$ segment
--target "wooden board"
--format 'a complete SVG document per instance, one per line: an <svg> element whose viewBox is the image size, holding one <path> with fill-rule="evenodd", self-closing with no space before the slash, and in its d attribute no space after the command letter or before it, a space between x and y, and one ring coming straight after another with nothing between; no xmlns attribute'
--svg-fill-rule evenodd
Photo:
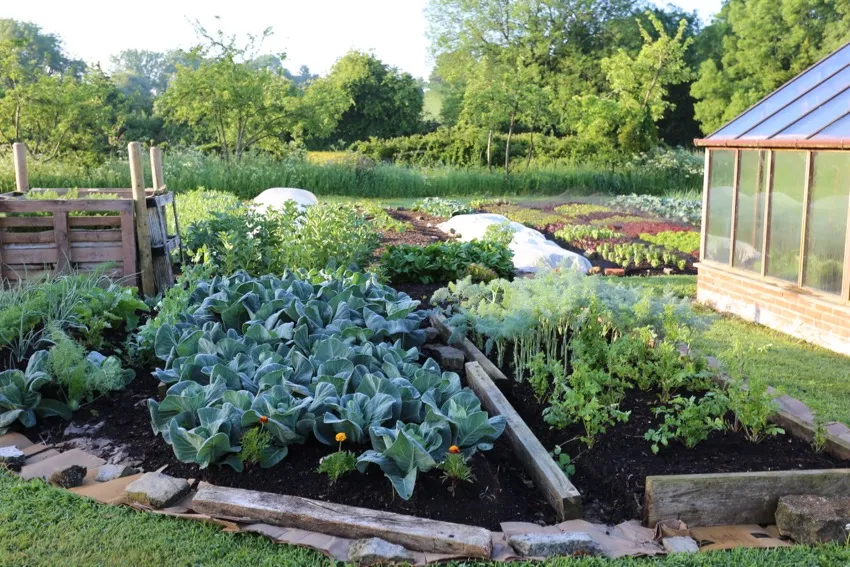
<svg viewBox="0 0 850 567"><path fill-rule="evenodd" d="M479 363L484 370L492 379L497 381L501 380L508 381L507 377L502 373L500 369L493 364L469 339L464 337L462 341L452 345L464 352L465 356L468 361L474 361ZM449 338L454 331L442 314L434 313L430 319L433 326L437 329L444 341L448 344Z"/></svg>
<svg viewBox="0 0 850 567"><path fill-rule="evenodd" d="M650 528L663 520L680 519L691 527L745 524L772 524L778 501L781 496L799 494L850 497L850 469L834 469L830 470L813 470L654 476L647 477L644 504L644 520Z"/></svg>
<svg viewBox="0 0 850 567"><path fill-rule="evenodd" d="M502 415L506 420L505 434L518 458L546 499L555 510L559 521L583 518L581 495L565 475L527 425L483 369L478 362L468 362L466 366L466 376L468 384L481 400L482 404L491 414Z"/></svg>
<svg viewBox="0 0 850 567"><path fill-rule="evenodd" d="M0 217L0 227L9 228L53 227L53 219L49 216L42 217ZM122 220L117 216L103 216L99 217L89 216L71 216L69 219L69 227L111 227L120 226Z"/></svg>
<svg viewBox="0 0 850 567"><path fill-rule="evenodd" d="M80 199L64 200L60 199L52 200L22 199L0 199L0 212L13 213L60 212L84 211L91 212L116 212L132 210L134 201L127 199Z"/></svg>
<svg viewBox="0 0 850 567"><path fill-rule="evenodd" d="M413 550L489 559L492 546L492 533L486 529L343 505L293 496L214 486L203 483L192 500L192 509L199 513L268 524L285 527L294 527L346 538L360 538L377 537Z"/></svg>

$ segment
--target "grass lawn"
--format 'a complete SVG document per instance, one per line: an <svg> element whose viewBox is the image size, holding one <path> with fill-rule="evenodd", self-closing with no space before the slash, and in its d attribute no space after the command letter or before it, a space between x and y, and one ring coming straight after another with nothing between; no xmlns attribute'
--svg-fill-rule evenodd
<svg viewBox="0 0 850 567"><path fill-rule="evenodd" d="M714 317L710 328L699 336L693 346L705 354L713 355L724 362L736 342L751 350L754 371L769 384L782 390L787 394L804 402L815 412L828 421L840 421L850 425L850 358L754 323L749 323L737 317L728 315L719 315ZM623 280L626 284L649 286L661 292L666 287L681 297L696 297L696 276L669 276L653 278L627 278Z"/></svg>
<svg viewBox="0 0 850 567"><path fill-rule="evenodd" d="M5 566L162 566L306 566L334 565L327 558L313 551L274 543L258 534L226 534L217 526L194 521L163 517L126 508L102 505L38 481L24 482L7 473L0 472L0 565ZM511 564L519 567L536 565L557 566L728 566L740 567L762 565L785 566L821 566L850 564L850 549L836 546L813 549L798 547L776 551L754 550L738 550L659 559L612 560L598 559L559 559L540 564ZM458 563L454 567L480 565L484 563Z"/></svg>

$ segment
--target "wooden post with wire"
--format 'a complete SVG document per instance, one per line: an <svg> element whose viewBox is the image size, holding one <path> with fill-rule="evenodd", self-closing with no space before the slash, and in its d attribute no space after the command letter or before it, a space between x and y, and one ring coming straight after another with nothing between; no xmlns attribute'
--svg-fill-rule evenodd
<svg viewBox="0 0 850 567"><path fill-rule="evenodd" d="M129 142L128 148L131 176L132 195L134 200L136 235L141 276L141 288L144 296L154 296L156 292L154 279L149 222L141 154L141 146L139 142Z"/></svg>
<svg viewBox="0 0 850 567"><path fill-rule="evenodd" d="M19 192L24 193L28 191L29 187L26 158L26 148L25 143L17 142L13 144L13 153L16 184L16 190Z"/></svg>
<svg viewBox="0 0 850 567"><path fill-rule="evenodd" d="M150 147L150 153L151 175L153 187L153 195L149 197L147 202L154 277L156 289L161 291L166 289L174 284L174 274L171 259L171 252L175 242L169 239L166 212L169 197L174 204L173 194L165 194L166 190L162 165L162 151L156 147Z"/></svg>

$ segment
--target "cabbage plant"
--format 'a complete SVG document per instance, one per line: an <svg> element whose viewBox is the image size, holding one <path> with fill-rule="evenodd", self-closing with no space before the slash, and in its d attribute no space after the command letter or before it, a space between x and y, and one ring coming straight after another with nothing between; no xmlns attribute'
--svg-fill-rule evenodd
<svg viewBox="0 0 850 567"><path fill-rule="evenodd" d="M16 421L20 422L24 427L33 427L36 423L38 417L60 416L64 419L71 419L71 411L65 404L53 399L44 398L40 392L42 388L52 382L52 378L45 370L49 355L47 350L35 352L30 358L25 371L14 369L0 372L0 435L5 434L10 426Z"/></svg>

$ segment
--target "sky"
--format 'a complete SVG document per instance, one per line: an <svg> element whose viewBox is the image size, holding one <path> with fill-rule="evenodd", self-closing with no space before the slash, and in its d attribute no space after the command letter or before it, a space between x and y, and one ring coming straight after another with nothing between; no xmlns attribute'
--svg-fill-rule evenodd
<svg viewBox="0 0 850 567"><path fill-rule="evenodd" d="M100 62L108 71L110 55L126 49L144 49L158 51L189 47L197 43L192 21L198 19L208 29L217 29L216 16L220 17L223 29L230 33L259 33L267 27L273 27L274 35L266 40L264 52L286 52L285 66L294 72L302 65L308 65L313 73L325 74L337 59L350 49L369 51L385 62L421 78L427 78L431 68L423 9L428 0L147 0L140 2L93 0L32 0L25 2L2 1L0 17L33 22L46 32L60 35L70 56L92 63ZM660 4L671 3L689 11L696 10L705 21L720 8L721 0L653 0Z"/></svg>

